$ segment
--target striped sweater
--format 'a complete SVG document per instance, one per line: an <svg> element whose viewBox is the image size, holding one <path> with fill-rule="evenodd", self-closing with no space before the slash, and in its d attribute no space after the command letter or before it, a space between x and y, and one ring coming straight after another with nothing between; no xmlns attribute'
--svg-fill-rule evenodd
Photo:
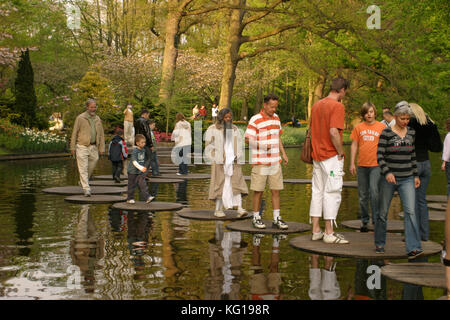
<svg viewBox="0 0 450 320"><path fill-rule="evenodd" d="M409 127L407 128L407 132L404 138L402 138L395 133L389 126L382 131L379 139L377 153L377 159L381 170L381 174L385 176L390 173L393 173L396 178L404 178L412 176L418 176L418 171L416 162L415 143L415 131Z"/></svg>

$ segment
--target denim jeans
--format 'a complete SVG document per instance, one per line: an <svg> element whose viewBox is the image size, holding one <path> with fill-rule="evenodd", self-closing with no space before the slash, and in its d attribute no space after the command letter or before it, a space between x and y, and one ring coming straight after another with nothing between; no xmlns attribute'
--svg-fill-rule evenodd
<svg viewBox="0 0 450 320"><path fill-rule="evenodd" d="M430 180L431 174L431 169L430 160L421 162L417 162L418 172L420 180L420 187L416 189L415 195L416 193L415 211L421 239L423 241L428 241L429 233L429 216L426 198L426 191Z"/></svg>
<svg viewBox="0 0 450 320"><path fill-rule="evenodd" d="M184 145L186 146L178 147L174 148L173 154L177 155L177 153L179 157L175 157L179 159L175 159L177 164L179 165L179 173L182 174L188 174L188 172L189 154L191 150L191 146L189 145ZM173 156L172 154L172 159L174 162Z"/></svg>
<svg viewBox="0 0 450 320"><path fill-rule="evenodd" d="M447 195L450 196L450 162L446 162L445 166L445 170L447 179Z"/></svg>
<svg viewBox="0 0 450 320"><path fill-rule="evenodd" d="M150 164L152 171L152 175L159 175L159 167L157 155L156 151L151 151L150 149Z"/></svg>
<svg viewBox="0 0 450 320"><path fill-rule="evenodd" d="M402 203L404 214L405 243L407 253L416 250L422 250L421 248L420 235L415 214L415 195L414 176L404 178L396 178L396 185L390 183L386 181L385 177L381 177L380 186L380 209L375 225L375 245L378 247L384 247L386 243L387 216L394 191L398 191Z"/></svg>
<svg viewBox="0 0 450 320"><path fill-rule="evenodd" d="M380 169L378 166L374 167L364 167L358 166L357 169L358 193L359 199L359 207L361 215L361 220L363 225L367 225L370 220L369 209L369 202L371 207L372 215L372 223L375 224L375 220L379 213L379 184L381 176L380 173Z"/></svg>

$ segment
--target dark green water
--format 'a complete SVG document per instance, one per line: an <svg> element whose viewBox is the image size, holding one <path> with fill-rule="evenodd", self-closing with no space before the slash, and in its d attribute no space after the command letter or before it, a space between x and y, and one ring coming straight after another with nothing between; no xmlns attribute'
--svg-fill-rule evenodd
<svg viewBox="0 0 450 320"><path fill-rule="evenodd" d="M0 299L198 299L309 299L314 286L329 285L328 298L346 299L349 295L398 300L411 295L433 300L443 295L442 289L412 287L382 277L382 288L369 292L366 286L367 266L376 263L357 259L317 257L293 248L288 243L297 233L279 241L279 250L273 250L274 239L269 234L262 238L259 247L254 245L252 234L229 232L221 222L188 220L169 212L156 213L153 218L146 214L129 213L111 210L108 205L94 205L82 206L65 202L62 196L43 194L42 189L55 186L76 185L78 177L74 160L70 159L0 162ZM213 203L207 200L209 181L194 180L181 185L163 184L158 186L158 201L183 202L193 208L213 208ZM286 184L282 195L281 211L284 220L308 223L309 202L311 197L311 185ZM283 170L284 178L311 178L311 169L299 161L299 149L287 149L290 162ZM337 222L357 218L357 189L345 188ZM439 154L431 154L433 173L428 194L446 194L445 176L440 170ZM310 266L318 262L320 268L335 264L336 279L329 284L310 281ZM443 236L443 222L430 222L430 239L441 243ZM110 174L110 162L102 158L94 174ZM270 193L266 192L267 208L266 218L271 218ZM197 166L193 172L208 172L208 166ZM251 209L251 197L245 197L244 204L247 209ZM439 255L428 258L430 262L439 262ZM343 180L356 180L347 173ZM245 174L249 174L251 167L245 166ZM401 211L397 199L393 206ZM392 215L390 219L400 219Z"/></svg>

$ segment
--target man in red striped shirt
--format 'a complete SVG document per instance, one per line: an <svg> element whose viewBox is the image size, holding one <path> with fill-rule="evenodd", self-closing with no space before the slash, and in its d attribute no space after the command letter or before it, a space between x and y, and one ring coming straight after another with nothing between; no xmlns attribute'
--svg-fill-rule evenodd
<svg viewBox="0 0 450 320"><path fill-rule="evenodd" d="M280 152L285 164L289 162L281 141L281 135L282 131L280 119L275 112L278 105L278 97L273 94L269 94L264 99L263 109L258 114L253 116L250 120L245 135L245 137L249 143L250 151L250 163L252 164L251 183L250 189L253 190L253 225L255 228L262 229L266 228L259 213L261 200L267 181L272 193L273 215L273 226L282 229L288 229L287 224L281 219L280 212L280 192L283 188L283 181Z"/></svg>

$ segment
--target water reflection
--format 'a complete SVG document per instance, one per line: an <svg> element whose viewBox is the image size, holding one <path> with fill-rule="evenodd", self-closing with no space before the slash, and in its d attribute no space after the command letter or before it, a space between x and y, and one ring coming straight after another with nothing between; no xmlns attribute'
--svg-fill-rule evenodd
<svg viewBox="0 0 450 320"><path fill-rule="evenodd" d="M277 234L272 236L273 239L272 244L272 249L267 273L266 275L261 264L261 256L260 249L261 239L265 236L261 234L255 234L253 237L252 260L250 268L253 272L250 276L250 286L251 300L279 300L283 297L280 293L281 277L281 273L279 272L280 254L280 241L285 240L287 236Z"/></svg>
<svg viewBox="0 0 450 320"><path fill-rule="evenodd" d="M150 235L152 228L153 221L151 213L143 212L128 212L128 217L127 221L128 227L128 234L127 239L128 243L128 247L130 251L131 258L135 272L134 276L134 280L145 279L145 266L144 255L148 246L149 233Z"/></svg>
<svg viewBox="0 0 450 320"><path fill-rule="evenodd" d="M223 221L216 221L215 237L209 240L209 248L210 266L209 275L206 279L205 286L205 299L212 300L239 300L241 277L242 272L241 269L243 257L248 243L242 241L240 232L224 232Z"/></svg>
<svg viewBox="0 0 450 320"><path fill-rule="evenodd" d="M184 182L178 183L176 185L176 202L184 205L188 205L189 204L187 198L187 180L182 181Z"/></svg>
<svg viewBox="0 0 450 320"><path fill-rule="evenodd" d="M70 248L70 252L73 265L78 266L81 272L81 276L85 280L80 282L84 288L86 293L93 293L95 290L95 271L100 268L98 264L98 260L104 258L104 241L100 234L97 232L92 215L90 213L90 205L81 205L81 209L75 229L74 240L71 241Z"/></svg>
<svg viewBox="0 0 450 320"><path fill-rule="evenodd" d="M34 233L32 229L33 227L34 213L36 210L36 198L34 189L29 189L24 192L19 193L14 203L15 210L14 212L14 216L16 228L16 233L19 240L15 243L19 246L18 255L23 256L28 256L32 250L28 247L34 243L29 239L32 239Z"/></svg>
<svg viewBox="0 0 450 320"><path fill-rule="evenodd" d="M370 266L375 266L380 268L389 262L382 260L377 261L373 261L365 259L356 259L356 266L354 286L354 291L351 295L352 300L387 300L387 292L386 279L380 272L380 276L379 280L377 279L370 278L373 274L372 269L369 269Z"/></svg>
<svg viewBox="0 0 450 320"><path fill-rule="evenodd" d="M309 271L310 283L310 287L308 293L311 300L336 300L340 298L341 292L339 284L337 280L336 271L337 262L335 262L333 257L327 256L320 256L316 254L312 254L310 260L310 267ZM323 268L320 268L320 257L324 258L323 259Z"/></svg>

